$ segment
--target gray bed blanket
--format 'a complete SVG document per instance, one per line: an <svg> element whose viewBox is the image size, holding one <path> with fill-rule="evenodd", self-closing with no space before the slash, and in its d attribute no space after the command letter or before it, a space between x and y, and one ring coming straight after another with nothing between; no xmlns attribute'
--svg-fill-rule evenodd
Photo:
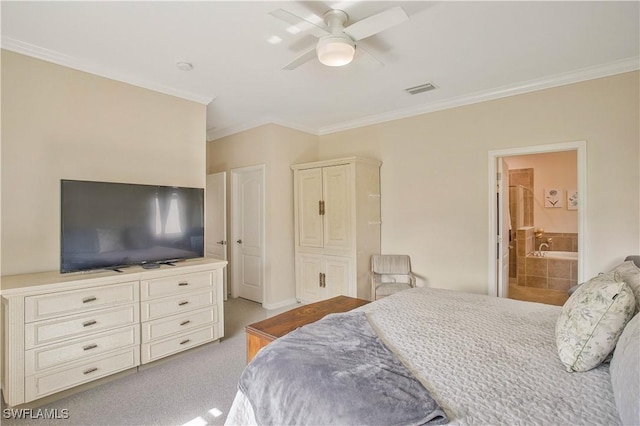
<svg viewBox="0 0 640 426"><path fill-rule="evenodd" d="M407 425L444 424L448 422L445 413L422 385L381 341L371 327L364 312L350 312L329 315L319 321L300 328L279 339L262 349L245 369L239 381L239 388L250 401L258 424L279 425L337 425Z"/></svg>

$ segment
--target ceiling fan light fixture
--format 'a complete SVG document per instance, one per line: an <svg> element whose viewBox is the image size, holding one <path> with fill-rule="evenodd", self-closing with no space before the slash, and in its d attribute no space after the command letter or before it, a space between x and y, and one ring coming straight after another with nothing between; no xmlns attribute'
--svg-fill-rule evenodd
<svg viewBox="0 0 640 426"><path fill-rule="evenodd" d="M353 60L355 52L355 43L350 38L341 36L327 36L319 40L316 50L319 61L324 65L337 67L347 65Z"/></svg>

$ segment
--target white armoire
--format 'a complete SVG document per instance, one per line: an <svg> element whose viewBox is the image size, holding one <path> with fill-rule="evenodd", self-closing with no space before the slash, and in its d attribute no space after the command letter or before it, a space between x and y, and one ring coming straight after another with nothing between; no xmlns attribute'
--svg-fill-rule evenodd
<svg viewBox="0 0 640 426"><path fill-rule="evenodd" d="M366 158L351 157L293 165L294 177L295 241L296 296L303 304L342 295L371 300L370 275L370 256L380 252L380 171L381 161Z"/></svg>

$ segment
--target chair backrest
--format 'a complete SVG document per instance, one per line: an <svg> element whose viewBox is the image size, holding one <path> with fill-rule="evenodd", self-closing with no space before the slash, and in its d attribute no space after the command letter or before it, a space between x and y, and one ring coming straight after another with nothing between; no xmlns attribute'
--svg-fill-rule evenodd
<svg viewBox="0 0 640 426"><path fill-rule="evenodd" d="M371 271L377 274L390 275L396 275L409 274L411 270L410 256L406 255L372 255L371 260Z"/></svg>

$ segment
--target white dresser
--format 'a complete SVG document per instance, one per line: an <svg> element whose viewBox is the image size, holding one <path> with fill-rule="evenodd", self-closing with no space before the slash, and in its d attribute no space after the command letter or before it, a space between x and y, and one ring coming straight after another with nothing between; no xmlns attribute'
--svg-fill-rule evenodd
<svg viewBox="0 0 640 426"><path fill-rule="evenodd" d="M100 272L64 274L49 272L2 277L3 329L3 393L6 403L12 406L36 400L45 396L159 359L204 343L219 339L224 336L222 272L227 262L214 259L196 259L152 270L133 267L123 269L121 273L108 271Z"/></svg>

